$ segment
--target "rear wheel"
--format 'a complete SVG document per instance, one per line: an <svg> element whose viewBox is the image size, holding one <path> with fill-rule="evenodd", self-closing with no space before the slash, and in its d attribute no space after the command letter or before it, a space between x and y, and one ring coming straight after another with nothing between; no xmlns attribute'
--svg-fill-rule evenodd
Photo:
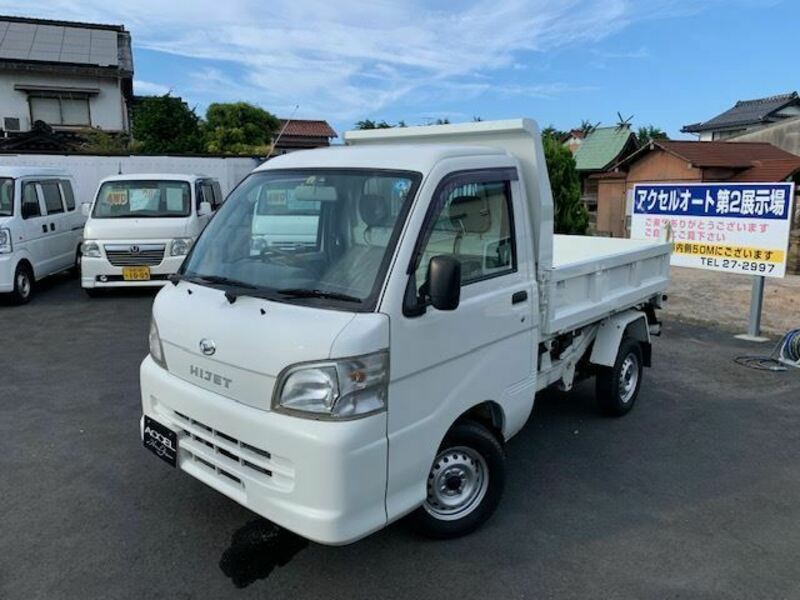
<svg viewBox="0 0 800 600"><path fill-rule="evenodd" d="M21 263L16 268L14 278L14 288L11 294L13 303L20 305L29 302L32 296L33 292L34 277L31 268L25 263Z"/></svg>
<svg viewBox="0 0 800 600"><path fill-rule="evenodd" d="M494 434L481 424L467 421L453 426L441 446L435 458L427 479L427 496L425 502L412 516L413 523L418 531L427 536L440 539L459 537L472 532L492 515L501 498L505 481L505 456L502 446Z"/></svg>
<svg viewBox="0 0 800 600"><path fill-rule="evenodd" d="M641 345L638 341L627 336L621 341L614 367L603 367L598 370L596 381L596 395L601 412L610 416L622 416L628 413L633 407L638 396L642 380L643 366L643 359Z"/></svg>

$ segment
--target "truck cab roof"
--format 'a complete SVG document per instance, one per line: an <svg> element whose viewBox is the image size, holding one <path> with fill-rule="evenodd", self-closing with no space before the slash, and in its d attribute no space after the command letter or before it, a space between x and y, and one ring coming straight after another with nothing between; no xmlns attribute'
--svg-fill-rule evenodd
<svg viewBox="0 0 800 600"><path fill-rule="evenodd" d="M169 181L173 180L178 181L184 181L192 183L199 179L208 179L212 177L200 174L164 173L131 173L129 174L122 174L105 177L101 181L101 183L115 181L141 181L164 180Z"/></svg>
<svg viewBox="0 0 800 600"><path fill-rule="evenodd" d="M271 159L256 169L258 171L277 169L330 168L348 168L406 170L428 173L438 162L445 159L473 156L496 156L509 155L503 149L487 146L451 144L432 144L426 145L394 143L378 143L368 146L342 146L293 152Z"/></svg>
<svg viewBox="0 0 800 600"><path fill-rule="evenodd" d="M24 177L51 177L68 178L72 176L66 170L54 168L31 166L4 166L0 168L0 177L9 177L14 179Z"/></svg>

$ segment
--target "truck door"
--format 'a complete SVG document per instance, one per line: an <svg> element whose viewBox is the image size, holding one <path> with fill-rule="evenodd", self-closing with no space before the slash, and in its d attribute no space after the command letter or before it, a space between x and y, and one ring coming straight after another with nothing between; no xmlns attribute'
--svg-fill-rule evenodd
<svg viewBox="0 0 800 600"><path fill-rule="evenodd" d="M455 311L440 311L428 305L422 315L391 318L391 384L389 406L389 486L387 492L387 511L390 516L406 511L425 498L427 473L444 434L461 413L487 400L499 403L515 422L524 421L530 410L535 380L533 331L536 300L527 258L530 254L526 212L520 201L514 201L511 190L520 190L515 169L506 168L471 172L462 171L442 179L434 193L416 243L414 255L406 270L412 270L417 294L424 285L431 257L450 254L460 261L462 269L461 303Z"/></svg>

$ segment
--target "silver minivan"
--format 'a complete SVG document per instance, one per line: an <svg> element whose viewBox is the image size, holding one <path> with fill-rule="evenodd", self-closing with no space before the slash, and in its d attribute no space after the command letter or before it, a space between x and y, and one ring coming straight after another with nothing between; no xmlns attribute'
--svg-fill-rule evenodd
<svg viewBox="0 0 800 600"><path fill-rule="evenodd" d="M32 295L35 282L55 273L77 267L80 259L80 248L85 217L77 206L74 181L71 175L64 170L36 167L0 167L0 294L9 294L13 303L22 304L28 302Z"/></svg>

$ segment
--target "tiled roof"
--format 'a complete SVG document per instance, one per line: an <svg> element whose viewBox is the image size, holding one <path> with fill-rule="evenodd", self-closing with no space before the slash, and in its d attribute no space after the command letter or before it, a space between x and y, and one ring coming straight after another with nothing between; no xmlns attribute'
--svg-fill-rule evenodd
<svg viewBox="0 0 800 600"><path fill-rule="evenodd" d="M752 167L733 177L730 181L745 182L773 182L784 181L791 177L800 171L800 157L783 159L755 161Z"/></svg>
<svg viewBox="0 0 800 600"><path fill-rule="evenodd" d="M575 153L576 167L578 171L588 171L603 170L618 159L633 135L628 127L615 127L599 127L587 135L578 149Z"/></svg>
<svg viewBox="0 0 800 600"><path fill-rule="evenodd" d="M316 137L333 138L338 137L336 133L326 121L322 120L300 120L296 119L288 120L288 126L286 119L280 119L280 127L279 131L283 130L283 136Z"/></svg>
<svg viewBox="0 0 800 600"><path fill-rule="evenodd" d="M765 142L743 142L739 143L723 142L677 141L657 140L653 142L654 145L686 160L694 166L700 167L741 168L752 166L753 161L795 158L793 155Z"/></svg>
<svg viewBox="0 0 800 600"><path fill-rule="evenodd" d="M796 92L779 95L759 99L739 101L730 109L705 122L691 124L683 127L682 132L695 133L704 131L769 122L776 120L773 114L788 105L795 104L800 105L800 98Z"/></svg>
<svg viewBox="0 0 800 600"><path fill-rule="evenodd" d="M616 164L615 169L628 165L650 152L657 149L679 157L697 168L712 168L731 169L740 171L729 180L756 182L783 181L800 171L800 157L763 142L712 142L653 140L648 144Z"/></svg>

